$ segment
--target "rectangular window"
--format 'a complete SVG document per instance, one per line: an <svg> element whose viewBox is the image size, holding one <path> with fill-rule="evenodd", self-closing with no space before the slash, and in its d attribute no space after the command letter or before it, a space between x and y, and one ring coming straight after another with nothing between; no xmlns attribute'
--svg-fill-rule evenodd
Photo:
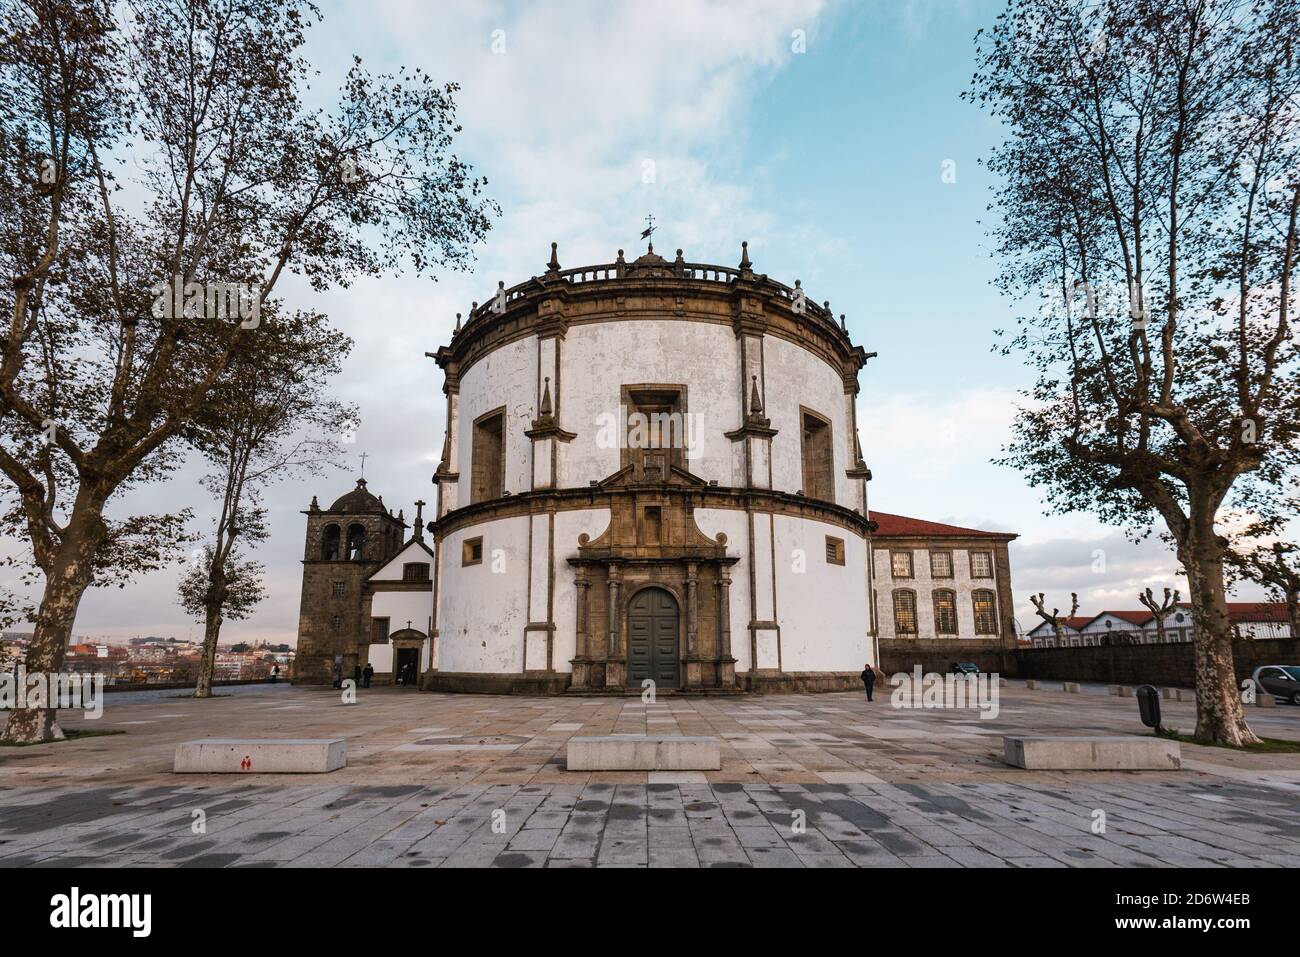
<svg viewBox="0 0 1300 957"><path fill-rule="evenodd" d="M915 635L917 631L917 625L915 592L908 590L900 590L893 593L894 614L895 622L895 633L899 635Z"/></svg>
<svg viewBox="0 0 1300 957"><path fill-rule="evenodd" d="M934 592L933 598L934 602L935 630L937 634L955 635L958 631L956 599L956 593L950 590L939 590Z"/></svg>
<svg viewBox="0 0 1300 957"><path fill-rule="evenodd" d="M429 565L426 563L405 563L403 567L403 580L407 582L421 582L428 581L429 577Z"/></svg>
<svg viewBox="0 0 1300 957"><path fill-rule="evenodd" d="M389 635L390 619L386 617L377 617L371 619L371 643L387 643Z"/></svg>
<svg viewBox="0 0 1300 957"><path fill-rule="evenodd" d="M970 556L971 578L993 578L992 554L986 551L971 551Z"/></svg>
<svg viewBox="0 0 1300 957"><path fill-rule="evenodd" d="M342 623L342 618L336 614L331 620L331 631L336 634L340 632Z"/></svg>
<svg viewBox="0 0 1300 957"><path fill-rule="evenodd" d="M972 596L975 622L975 630L977 634L997 634L996 604L993 591L979 590L974 592Z"/></svg>
<svg viewBox="0 0 1300 957"><path fill-rule="evenodd" d="M479 417L473 425L471 476L471 503L479 502L502 497L504 490L505 468L504 446L505 436L505 411L503 407Z"/></svg>
<svg viewBox="0 0 1300 957"><path fill-rule="evenodd" d="M953 577L953 567L952 552L943 550L931 550L929 554L931 577L949 579Z"/></svg>
<svg viewBox="0 0 1300 957"><path fill-rule="evenodd" d="M481 536L464 540L462 544L462 566L476 565L482 563L483 553L483 541Z"/></svg>
<svg viewBox="0 0 1300 957"><path fill-rule="evenodd" d="M686 450L692 438L687 434L690 423L687 415L685 386L667 384L623 385L620 394L627 415L625 443L620 461L622 467L632 464L636 477L651 481L666 481L672 467L687 469Z"/></svg>
<svg viewBox="0 0 1300 957"><path fill-rule="evenodd" d="M896 579L913 579L913 555L911 551L906 551L891 551L891 567L892 577Z"/></svg>
<svg viewBox="0 0 1300 957"><path fill-rule="evenodd" d="M346 589L345 582L341 581L332 581L332 595L335 597L343 597L346 593Z"/></svg>
<svg viewBox="0 0 1300 957"><path fill-rule="evenodd" d="M843 539L827 536L825 540L826 552L826 561L831 564L841 565L845 565L845 544Z"/></svg>
<svg viewBox="0 0 1300 957"><path fill-rule="evenodd" d="M807 497L830 502L835 501L834 486L832 429L829 421L810 410L804 409L801 414L802 424L802 448L803 494Z"/></svg>

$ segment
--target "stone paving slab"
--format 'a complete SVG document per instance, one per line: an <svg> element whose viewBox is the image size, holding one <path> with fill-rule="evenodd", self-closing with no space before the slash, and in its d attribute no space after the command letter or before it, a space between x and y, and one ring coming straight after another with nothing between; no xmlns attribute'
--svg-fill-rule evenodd
<svg viewBox="0 0 1300 957"><path fill-rule="evenodd" d="M633 698L521 698L427 694L404 689L371 689L346 706L333 691L283 686L178 706L174 694L109 702L99 725L128 733L0 752L0 866L637 867L978 867L1293 866L1300 857L1300 755L1261 755L1184 745L1185 769L1177 772L1040 772L1009 768L1000 758L1002 734L1142 734L1132 700L1011 686L1003 689L1000 716L983 722L974 711L904 711L851 694L713 698L664 697L651 706ZM169 767L176 742L206 737L337 737L346 739L350 764L325 780L289 781L273 775L173 775ZM572 735L647 734L716 735L721 743L722 768L703 772L568 772L562 757ZM1249 719L1266 736L1300 739L1300 709L1280 707ZM1167 702L1175 721L1192 724L1192 704ZM92 726L74 716L67 726Z"/></svg>

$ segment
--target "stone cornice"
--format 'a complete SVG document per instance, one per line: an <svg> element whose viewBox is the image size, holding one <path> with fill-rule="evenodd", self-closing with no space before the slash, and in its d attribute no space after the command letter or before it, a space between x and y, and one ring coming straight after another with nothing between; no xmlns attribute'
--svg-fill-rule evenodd
<svg viewBox="0 0 1300 957"><path fill-rule="evenodd" d="M859 513L839 505L788 493L761 489L746 489L716 486L674 485L665 483L642 484L529 491L494 500L474 503L451 511L427 526L430 533L440 536L480 523L541 512L604 508L611 509L619 501L651 496L684 498L690 507L757 511L815 520L838 526L861 536L868 535L868 521Z"/></svg>

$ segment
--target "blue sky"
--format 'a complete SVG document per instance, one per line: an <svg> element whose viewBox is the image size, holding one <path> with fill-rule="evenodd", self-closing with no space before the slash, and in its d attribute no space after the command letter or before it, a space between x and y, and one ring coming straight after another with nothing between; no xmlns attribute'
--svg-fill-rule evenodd
<svg viewBox="0 0 1300 957"><path fill-rule="evenodd" d="M326 478L276 486L269 497L273 537L257 554L270 567L268 599L249 622L227 623L223 637L290 639L296 634L304 508L314 493L327 502L349 488L364 450L371 487L393 506L434 498L429 480L440 450L444 413L439 372L423 355L447 340L457 310L542 270L554 240L564 266L611 261L620 246L633 255L646 213L655 213L659 252L682 247L688 260L734 264L746 239L757 269L790 284L798 277L811 296L846 314L852 339L878 354L862 376L862 445L875 477L870 491L873 508L936 520L1020 532L1011 556L1018 617L1026 631L1035 624L1027 595L1042 590L1058 605L1077 589L1085 610L1135 607L1138 588L1176 585L1172 555L1155 540L1135 546L1087 516L1043 516L1039 496L1015 472L992 465L1014 412L1014 392L1030 381L1019 361L992 354L993 328L1009 325L1014 310L988 284L995 271L983 229L990 183L977 161L1001 135L997 124L958 98L973 72L973 37L1004 5L980 0L756 0L717 2L367 2L325 2L305 53L321 72L316 92L332 90L355 52L380 72L404 63L460 83L461 155L487 176L503 211L471 274L443 274L436 283L400 275L314 298L303 286L288 287L289 302L324 307L358 345L335 389L361 406L362 426L349 468ZM76 632L89 635L198 634L173 602L175 570L149 576L122 592L93 592L83 602ZM196 466L146 494L151 505L194 502ZM807 52L792 52L793 31L804 31ZM955 182L942 181L944 161L954 162ZM654 183L643 182L647 161L653 162ZM1105 552L1105 571L1095 569L1098 548Z"/></svg>

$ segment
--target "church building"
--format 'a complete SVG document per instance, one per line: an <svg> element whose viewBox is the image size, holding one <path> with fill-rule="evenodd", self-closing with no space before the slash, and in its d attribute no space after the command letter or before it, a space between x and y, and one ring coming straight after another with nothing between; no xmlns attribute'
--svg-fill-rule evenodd
<svg viewBox="0 0 1300 957"><path fill-rule="evenodd" d="M868 481L855 418L860 372L872 354L851 342L841 316L754 269L745 244L736 268L664 259L652 248L635 260L564 269L554 243L545 271L476 306L433 357L442 371L447 414L433 515L426 528L421 501L412 530L361 482L327 509L308 508L297 677L301 681L326 681L336 664L349 676L368 661L383 680L416 676L425 690L557 693L654 687L687 691L837 690L856 687L865 661L875 662Z"/></svg>

